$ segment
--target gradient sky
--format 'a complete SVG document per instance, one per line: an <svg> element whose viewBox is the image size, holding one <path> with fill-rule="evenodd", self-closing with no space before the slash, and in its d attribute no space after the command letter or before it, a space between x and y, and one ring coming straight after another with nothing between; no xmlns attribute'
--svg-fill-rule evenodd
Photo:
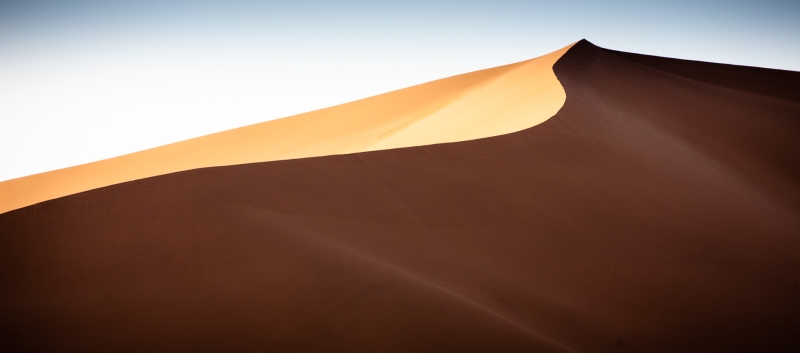
<svg viewBox="0 0 800 353"><path fill-rule="evenodd" d="M216 1L0 0L0 181L107 158L197 136L330 106L452 75L533 58L585 38L602 47L645 54L800 71L800 1L390 1Z"/></svg>

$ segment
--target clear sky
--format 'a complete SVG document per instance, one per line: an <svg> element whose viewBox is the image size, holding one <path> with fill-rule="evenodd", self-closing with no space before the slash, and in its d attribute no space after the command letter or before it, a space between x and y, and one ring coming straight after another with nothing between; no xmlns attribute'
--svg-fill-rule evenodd
<svg viewBox="0 0 800 353"><path fill-rule="evenodd" d="M656 55L800 71L800 1L612 1L414 1L349 1L77 0L0 0L0 181L106 158L210 133L318 109L452 75L533 58L585 38L605 48Z"/></svg>

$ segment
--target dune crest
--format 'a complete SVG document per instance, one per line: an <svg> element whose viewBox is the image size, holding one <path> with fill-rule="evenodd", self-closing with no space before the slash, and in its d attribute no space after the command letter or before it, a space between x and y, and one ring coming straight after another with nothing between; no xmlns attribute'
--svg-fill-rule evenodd
<svg viewBox="0 0 800 353"><path fill-rule="evenodd" d="M114 158L0 182L0 213L80 192L129 181L191 169L342 154L462 141L495 136L519 131L543 122L557 113L566 100L566 93L553 72L553 65L572 45L528 61L455 76L320 110L204 136Z"/></svg>

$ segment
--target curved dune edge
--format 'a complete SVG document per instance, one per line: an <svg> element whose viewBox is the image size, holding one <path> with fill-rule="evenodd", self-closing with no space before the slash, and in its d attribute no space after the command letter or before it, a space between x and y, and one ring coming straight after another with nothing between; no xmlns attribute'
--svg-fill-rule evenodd
<svg viewBox="0 0 800 353"><path fill-rule="evenodd" d="M556 114L565 102L566 93L553 72L554 63L575 43L552 53L526 61L451 77L329 108L204 136L114 158L0 182L0 213L80 192L138 179L198 168L313 157L472 140L516 132L540 124Z"/></svg>

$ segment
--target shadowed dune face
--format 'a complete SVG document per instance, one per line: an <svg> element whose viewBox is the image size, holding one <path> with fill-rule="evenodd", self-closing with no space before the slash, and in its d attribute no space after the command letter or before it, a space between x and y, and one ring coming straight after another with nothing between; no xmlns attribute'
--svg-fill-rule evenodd
<svg viewBox="0 0 800 353"><path fill-rule="evenodd" d="M538 126L511 134L455 143L193 170L113 185L0 214L0 325L3 345L17 350L157 351L551 351L555 352L796 351L800 346L800 188L795 152L800 150L800 101L774 87L774 76L795 91L800 90L798 74L647 57L604 50L583 41L572 47L553 67L568 96L559 113ZM741 78L734 83L712 76Z"/></svg>
<svg viewBox="0 0 800 353"><path fill-rule="evenodd" d="M312 157L471 140L515 132L537 125L554 115L563 106L565 94L552 69L553 64L567 51L570 45L553 53L520 63L464 74L329 108L214 134L106 160L11 180L0 183L0 213L56 198L101 187L158 175L199 168Z"/></svg>

